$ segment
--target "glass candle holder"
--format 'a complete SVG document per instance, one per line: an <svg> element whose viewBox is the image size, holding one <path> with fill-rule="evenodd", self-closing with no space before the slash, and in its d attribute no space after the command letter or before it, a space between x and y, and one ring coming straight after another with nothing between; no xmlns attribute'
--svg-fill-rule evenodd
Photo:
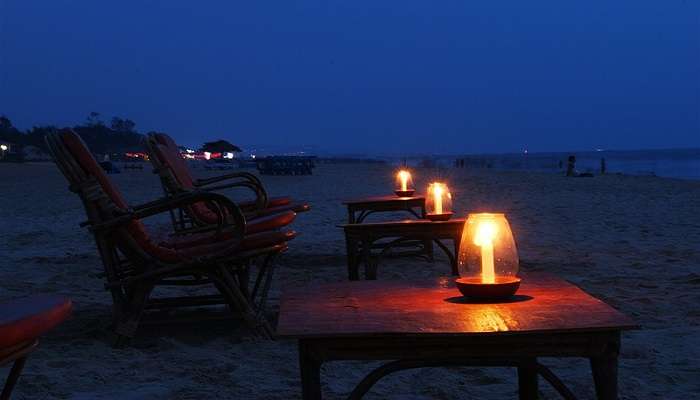
<svg viewBox="0 0 700 400"><path fill-rule="evenodd" d="M496 213L469 214L465 224L461 240L458 261L460 277L456 282L460 290L465 296L480 299L500 299L512 296L517 290L520 284L520 279L517 275L519 267L519 260L516 246L510 226L504 214Z"/></svg>
<svg viewBox="0 0 700 400"><path fill-rule="evenodd" d="M415 189L413 185L412 175L409 171L405 169L401 169L396 173L395 186L395 194L400 197L410 197L415 193Z"/></svg>
<svg viewBox="0 0 700 400"><path fill-rule="evenodd" d="M445 221L450 219L452 215L452 196L447 185L439 182L433 182L427 187L426 202L426 218L433 221Z"/></svg>

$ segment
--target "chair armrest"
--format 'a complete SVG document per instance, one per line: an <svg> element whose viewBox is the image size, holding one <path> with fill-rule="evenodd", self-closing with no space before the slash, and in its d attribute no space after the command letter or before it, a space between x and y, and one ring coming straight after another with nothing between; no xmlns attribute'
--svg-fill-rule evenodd
<svg viewBox="0 0 700 400"><path fill-rule="evenodd" d="M245 172L235 172L237 173L232 173L214 177L194 180L194 184L196 187L205 186L213 183L217 183L225 180L234 179L238 179L242 178L247 180L262 187L262 183L257 176L251 173Z"/></svg>
<svg viewBox="0 0 700 400"><path fill-rule="evenodd" d="M237 182L226 183L219 185L202 187L198 190L209 192L213 192L236 187L247 188L254 192L256 197L254 210L262 210L267 208L268 202L268 197L266 192L262 186L256 184L248 181L235 181Z"/></svg>
<svg viewBox="0 0 700 400"><path fill-rule="evenodd" d="M134 220L139 220L168 211L177 209L200 202L206 202L212 206L212 210L217 211L218 219L216 232L220 233L224 231L233 233L234 237L238 237L242 238L245 232L245 218L240 208L225 196L217 193L198 191L193 191L139 205L121 212L115 213L115 217L106 221L96 224L91 224L90 229L94 231L101 230L108 230L123 226Z"/></svg>

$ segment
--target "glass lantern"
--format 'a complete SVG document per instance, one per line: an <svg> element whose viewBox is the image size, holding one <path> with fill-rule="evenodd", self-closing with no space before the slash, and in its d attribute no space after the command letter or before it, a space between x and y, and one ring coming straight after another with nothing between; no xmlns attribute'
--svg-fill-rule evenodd
<svg viewBox="0 0 700 400"><path fill-rule="evenodd" d="M415 193L415 189L413 185L412 177L410 171L405 169L401 169L396 173L395 186L395 194L400 197L410 197Z"/></svg>
<svg viewBox="0 0 700 400"><path fill-rule="evenodd" d="M519 265L519 260L516 245L508 222L504 214L494 213L469 214L465 224L461 240L458 260L460 277L456 282L460 290L465 296L484 299L494 299L510 297L516 292L520 284L520 280L517 276Z"/></svg>
<svg viewBox="0 0 700 400"><path fill-rule="evenodd" d="M426 218L435 221L444 221L449 220L452 215L452 196L446 184L438 182L429 184L426 196Z"/></svg>

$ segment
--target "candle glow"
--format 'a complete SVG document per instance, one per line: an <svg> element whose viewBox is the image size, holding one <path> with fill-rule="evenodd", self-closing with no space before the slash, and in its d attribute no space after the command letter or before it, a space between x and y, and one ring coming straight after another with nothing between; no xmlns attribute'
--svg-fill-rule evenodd
<svg viewBox="0 0 700 400"><path fill-rule="evenodd" d="M401 181L401 191L406 191L408 190L407 185L410 174L408 171L404 170L400 170L398 173L400 181Z"/></svg>
<svg viewBox="0 0 700 400"><path fill-rule="evenodd" d="M434 187L433 191L434 195L434 202L435 214L442 214L443 212L442 202L442 198L444 190L443 189L443 185L439 183L433 183Z"/></svg>
<svg viewBox="0 0 700 400"><path fill-rule="evenodd" d="M476 232L473 243L481 248L481 261L482 283L491 284L495 283L494 251L493 246L493 242L497 234L497 227L494 221L490 220L482 220L476 228Z"/></svg>

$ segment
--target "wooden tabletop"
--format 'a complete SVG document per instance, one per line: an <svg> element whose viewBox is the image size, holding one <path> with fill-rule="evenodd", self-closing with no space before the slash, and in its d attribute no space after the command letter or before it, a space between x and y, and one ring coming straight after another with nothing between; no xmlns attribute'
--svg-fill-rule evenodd
<svg viewBox="0 0 700 400"><path fill-rule="evenodd" d="M485 335L546 332L575 332L634 329L637 325L628 317L570 283L548 274L533 273L522 276L522 285L513 300L500 303L472 303L465 301L449 277L428 281L358 281L321 284L287 290L283 293L277 332L280 336L298 338L390 336L418 335L423 336Z"/></svg>
<svg viewBox="0 0 700 400"><path fill-rule="evenodd" d="M358 204L384 203L389 202L403 202L420 201L426 199L421 195L417 195L404 197L400 197L396 195L392 194L393 195L374 196L363 198L342 201L344 205Z"/></svg>

